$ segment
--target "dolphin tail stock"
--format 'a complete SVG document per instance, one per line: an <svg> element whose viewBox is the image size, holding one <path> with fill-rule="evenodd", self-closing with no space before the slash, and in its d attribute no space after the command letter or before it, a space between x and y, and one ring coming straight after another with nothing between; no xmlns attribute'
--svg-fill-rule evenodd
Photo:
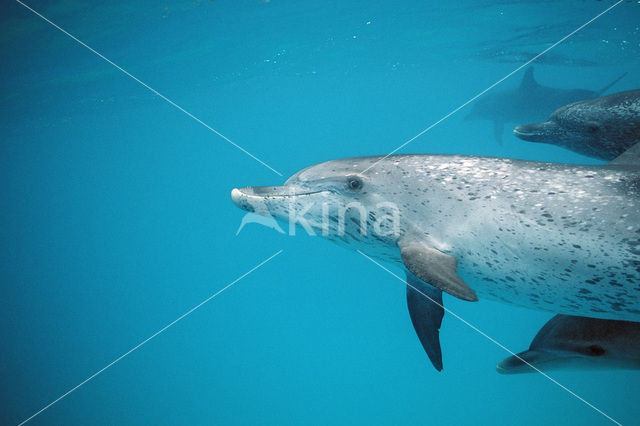
<svg viewBox="0 0 640 426"><path fill-rule="evenodd" d="M598 97L600 96L617 83L622 79L629 73L625 72L624 73L604 87L598 91L596 93Z"/></svg>

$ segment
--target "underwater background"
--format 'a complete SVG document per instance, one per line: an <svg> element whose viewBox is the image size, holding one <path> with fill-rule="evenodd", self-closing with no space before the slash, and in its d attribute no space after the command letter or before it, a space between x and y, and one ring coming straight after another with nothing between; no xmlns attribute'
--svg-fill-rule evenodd
<svg viewBox="0 0 640 426"><path fill-rule="evenodd" d="M293 237L250 223L236 236L243 214L230 200L229 191L237 186L279 184L300 168L331 159L388 153L614 3L606 1L463 1L256 0L88 2L31 0L28 5L285 175L280 177L13 0L0 3L0 424L18 424L279 250L284 252L30 421L33 425L210 424L230 425L329 424L611 424L609 420L539 374L507 376L496 374L495 365L509 354L449 314L440 329L445 371L435 372L416 337L407 312L404 285L359 255L302 232ZM640 59L640 3L625 1L535 62L535 79L546 86L597 90L624 72L630 73L608 93L638 88ZM455 153L594 164L599 162L553 146L516 140L507 124L502 146L495 141L490 121L465 121L471 104L408 145L402 153ZM622 424L640 424L640 371L557 371L549 375ZM486 301L470 304L445 295L446 306L516 353L523 350L552 314ZM519 86L523 69L493 90Z"/></svg>

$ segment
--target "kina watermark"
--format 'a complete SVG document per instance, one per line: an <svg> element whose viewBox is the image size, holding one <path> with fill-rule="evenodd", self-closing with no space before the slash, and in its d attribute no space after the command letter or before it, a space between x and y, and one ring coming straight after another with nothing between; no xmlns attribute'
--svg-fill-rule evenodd
<svg viewBox="0 0 640 426"><path fill-rule="evenodd" d="M401 212L396 203L385 201L379 202L372 206L358 201L353 201L345 204L340 202L310 200L304 196L290 196L276 201L272 198L257 198L251 197L243 200L243 208L248 211L243 217L236 232L236 236L249 224L258 224L275 230L280 233L294 236L299 228L311 236L338 237L359 235L360 237L375 236L381 238L399 237L401 228Z"/></svg>

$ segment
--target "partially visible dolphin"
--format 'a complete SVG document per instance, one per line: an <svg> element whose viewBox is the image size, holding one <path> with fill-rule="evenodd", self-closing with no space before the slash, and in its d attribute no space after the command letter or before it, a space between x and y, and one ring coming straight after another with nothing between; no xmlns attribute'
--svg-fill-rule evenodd
<svg viewBox="0 0 640 426"><path fill-rule="evenodd" d="M535 80L533 67L528 67L519 87L491 91L480 98L475 102L471 111L466 118L471 119L483 119L493 121L495 139L501 144L505 124L510 123L515 125L540 121L547 117L549 113L564 105L581 100L594 98L601 95L626 75L624 74L602 88L596 91L580 89L561 89L541 85Z"/></svg>
<svg viewBox="0 0 640 426"><path fill-rule="evenodd" d="M528 141L554 144L590 157L606 160L610 160L618 156L636 143L640 141L640 90L631 90L593 99L576 102L562 107L553 112L547 121L539 123L519 125L514 130L514 134L521 139Z"/></svg>
<svg viewBox="0 0 640 426"><path fill-rule="evenodd" d="M514 49L506 49L502 47L498 49L484 49L474 56L484 60L488 60L499 63L514 63L521 64L536 56L537 52ZM568 67L572 66L581 68L601 65L598 62L586 59L577 58L573 55L567 56L551 52L547 52L536 60L536 64ZM537 37L540 37L538 33Z"/></svg>
<svg viewBox="0 0 640 426"><path fill-rule="evenodd" d="M407 277L406 297L411 320L423 346L436 369L443 369L439 333L444 312L442 291L466 301L475 301L480 296L530 308L558 313L622 320L640 321L640 150L639 143L610 164L602 166L565 164L455 155L405 155L352 158L325 162L302 170L287 180L283 186L249 187L231 190L231 198L238 207L252 212L260 204L275 218L304 228L367 256L402 267Z"/></svg>
<svg viewBox="0 0 640 426"><path fill-rule="evenodd" d="M557 369L640 369L640 323L636 322L599 319L576 316L556 315L542 327L533 340L528 350L504 359L496 368L500 374L531 373L537 370L546 371Z"/></svg>

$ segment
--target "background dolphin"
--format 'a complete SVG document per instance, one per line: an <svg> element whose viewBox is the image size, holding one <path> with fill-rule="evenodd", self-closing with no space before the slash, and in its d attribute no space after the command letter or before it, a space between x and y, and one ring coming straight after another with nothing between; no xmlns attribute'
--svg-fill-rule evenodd
<svg viewBox="0 0 640 426"><path fill-rule="evenodd" d="M640 140L640 90L631 90L589 100L580 101L564 106L553 112L547 121L534 124L526 124L518 126L514 129L514 134L521 139L528 141L554 144L587 156L607 160L617 157Z"/></svg>
<svg viewBox="0 0 640 426"><path fill-rule="evenodd" d="M555 369L640 369L640 323L636 322L598 319L576 316L556 315L542 327L533 340L528 350L504 359L496 368L499 373L510 374L536 372L528 364L543 371Z"/></svg>
<svg viewBox="0 0 640 426"><path fill-rule="evenodd" d="M519 87L493 90L480 98L474 103L471 112L467 115L466 119L477 119L492 120L494 127L494 138L501 144L505 123L518 124L534 122L543 120L551 112L562 106L576 101L598 97L611 87L626 75L625 73L597 91L581 89L567 89L555 88L541 85L535 80L533 67L528 67Z"/></svg>
<svg viewBox="0 0 640 426"><path fill-rule="evenodd" d="M593 317L640 321L640 143L609 165L595 166L523 161L510 159L448 155L403 155L384 157L364 157L330 161L307 168L293 175L283 186L249 187L232 190L233 203L244 210L253 211L256 203L264 205L272 217L295 224L367 256L404 267L407 277L407 300L410 316L421 342L435 367L442 369L439 331L443 316L442 291L466 301L475 301L480 296L535 309Z"/></svg>

